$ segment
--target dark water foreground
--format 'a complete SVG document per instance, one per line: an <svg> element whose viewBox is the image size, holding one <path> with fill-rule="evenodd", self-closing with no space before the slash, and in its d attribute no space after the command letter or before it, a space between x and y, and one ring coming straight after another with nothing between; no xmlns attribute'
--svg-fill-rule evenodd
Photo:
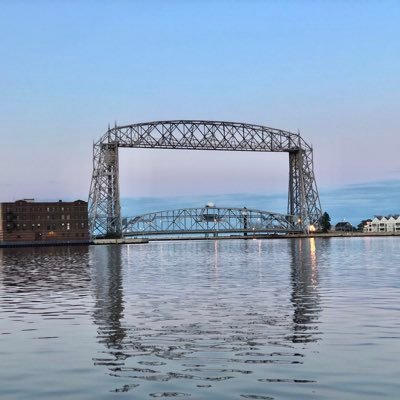
<svg viewBox="0 0 400 400"><path fill-rule="evenodd" d="M179 397L195 399L399 399L400 388L400 238L365 238L333 239L313 239L151 243L144 245L17 249L0 249L0 399L97 399L120 398L134 399Z"/></svg>

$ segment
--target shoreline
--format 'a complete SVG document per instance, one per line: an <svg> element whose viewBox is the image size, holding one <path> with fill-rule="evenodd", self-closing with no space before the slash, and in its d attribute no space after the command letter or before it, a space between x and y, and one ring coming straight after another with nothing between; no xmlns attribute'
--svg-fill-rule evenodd
<svg viewBox="0 0 400 400"><path fill-rule="evenodd" d="M58 242L52 241L8 242L0 243L0 248L20 248L33 247L70 246L109 245L138 244L144 244L156 241L162 241L166 242L173 241L225 240L243 240L290 239L313 238L348 238L371 237L400 237L400 232L331 232L327 233L318 233L306 234L302 233L284 234L250 234L246 236L241 235L198 237L189 236L187 237L164 237L136 238L108 239L96 239L92 241L78 241Z"/></svg>
<svg viewBox="0 0 400 400"><path fill-rule="evenodd" d="M370 232L366 233L360 232L331 232L327 233L315 233L309 234L299 233L287 234L283 235L277 234L253 235L253 234L246 236L239 235L225 236L196 237L166 238L148 238L148 242L159 241L174 241L197 240L237 240L235 239L244 240L271 239L287 239L310 238L343 238L366 237L400 237L400 232L395 233L393 232L384 232L380 233Z"/></svg>

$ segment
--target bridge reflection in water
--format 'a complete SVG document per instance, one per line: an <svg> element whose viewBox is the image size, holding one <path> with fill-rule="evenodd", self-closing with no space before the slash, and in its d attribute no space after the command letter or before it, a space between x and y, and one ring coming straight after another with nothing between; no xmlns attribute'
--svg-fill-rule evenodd
<svg viewBox="0 0 400 400"><path fill-rule="evenodd" d="M172 386L191 390L192 395L200 387L211 387L226 379L236 379L238 385L249 385L249 374L262 370L275 380L288 379L282 373L295 377L297 365L305 362L305 346L320 339L318 328L318 317L321 310L318 291L318 250L314 239L254 241L159 243L138 247L126 246L95 247L91 253L96 297L94 320L98 327L98 340L107 350L94 359L96 365L103 365L108 369L109 375L120 378L114 392L136 390L141 396L150 394L156 382L164 388L169 388L167 382L176 381ZM287 285L291 288L291 293L284 292ZM290 275L278 277L279 271ZM280 266L274 263L282 258ZM328 241L323 241L322 245L326 247ZM290 303L293 311L288 312Z"/></svg>
<svg viewBox="0 0 400 400"><path fill-rule="evenodd" d="M162 236L203 234L216 236L220 234L244 234L245 236L249 234L302 232L301 220L297 216L285 215L268 211L264 211L244 208L224 207L216 207L212 204L201 208L188 208L155 212L133 217L123 218L122 223L122 232L125 237L129 237L162 235Z"/></svg>
<svg viewBox="0 0 400 400"><path fill-rule="evenodd" d="M293 332L292 341L295 343L302 343L313 342L319 339L318 332L318 316L321 310L318 289L318 266L316 242L315 238L300 240L293 240L290 242L292 258L291 263L291 282L292 288L291 297L291 301L293 305ZM318 242L319 247L319 253L324 252L324 248L330 245L330 240L323 240Z"/></svg>
<svg viewBox="0 0 400 400"><path fill-rule="evenodd" d="M99 342L104 344L108 349L114 349L116 352L112 354L118 359L120 355L119 351L126 336L126 330L123 326L124 312L122 273L123 266L121 250L121 246L98 246L91 254L91 260L95 273L93 277L93 287L95 300L96 302L93 317L95 323L98 327L98 338Z"/></svg>

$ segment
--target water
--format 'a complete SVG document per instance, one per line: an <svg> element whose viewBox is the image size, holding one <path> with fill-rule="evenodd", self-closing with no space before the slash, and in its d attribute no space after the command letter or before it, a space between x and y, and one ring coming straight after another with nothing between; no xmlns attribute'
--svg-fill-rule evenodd
<svg viewBox="0 0 400 400"><path fill-rule="evenodd" d="M335 238L329 239L167 242L142 245L28 249L0 249L0 399L60 399L165 398L172 397L198 399L397 399L400 391L400 305L400 242L398 238Z"/></svg>

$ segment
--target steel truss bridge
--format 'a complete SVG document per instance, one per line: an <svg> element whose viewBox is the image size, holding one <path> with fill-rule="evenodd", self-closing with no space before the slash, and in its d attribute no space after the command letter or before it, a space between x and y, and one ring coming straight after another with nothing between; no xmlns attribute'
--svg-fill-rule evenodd
<svg viewBox="0 0 400 400"><path fill-rule="evenodd" d="M244 208L224 208L212 206L208 206L201 208L191 208L171 210L150 213L130 218L122 218L122 228L123 236L135 236L176 235L201 234L210 235L242 233L246 236L249 233L255 234L268 233L287 233L301 231L297 223L291 222L291 218L285 215L270 212Z"/></svg>
<svg viewBox="0 0 400 400"><path fill-rule="evenodd" d="M93 145L93 171L89 196L89 224L92 237L123 237L123 229L120 205L119 172L119 161L118 152L120 147L129 148L237 151L260 152L287 152L289 156L289 183L287 212L291 223L295 225L297 230L306 231L311 224L318 225L322 212L313 167L313 149L299 134L263 126L244 123L213 121L174 120L139 123L111 128Z"/></svg>

